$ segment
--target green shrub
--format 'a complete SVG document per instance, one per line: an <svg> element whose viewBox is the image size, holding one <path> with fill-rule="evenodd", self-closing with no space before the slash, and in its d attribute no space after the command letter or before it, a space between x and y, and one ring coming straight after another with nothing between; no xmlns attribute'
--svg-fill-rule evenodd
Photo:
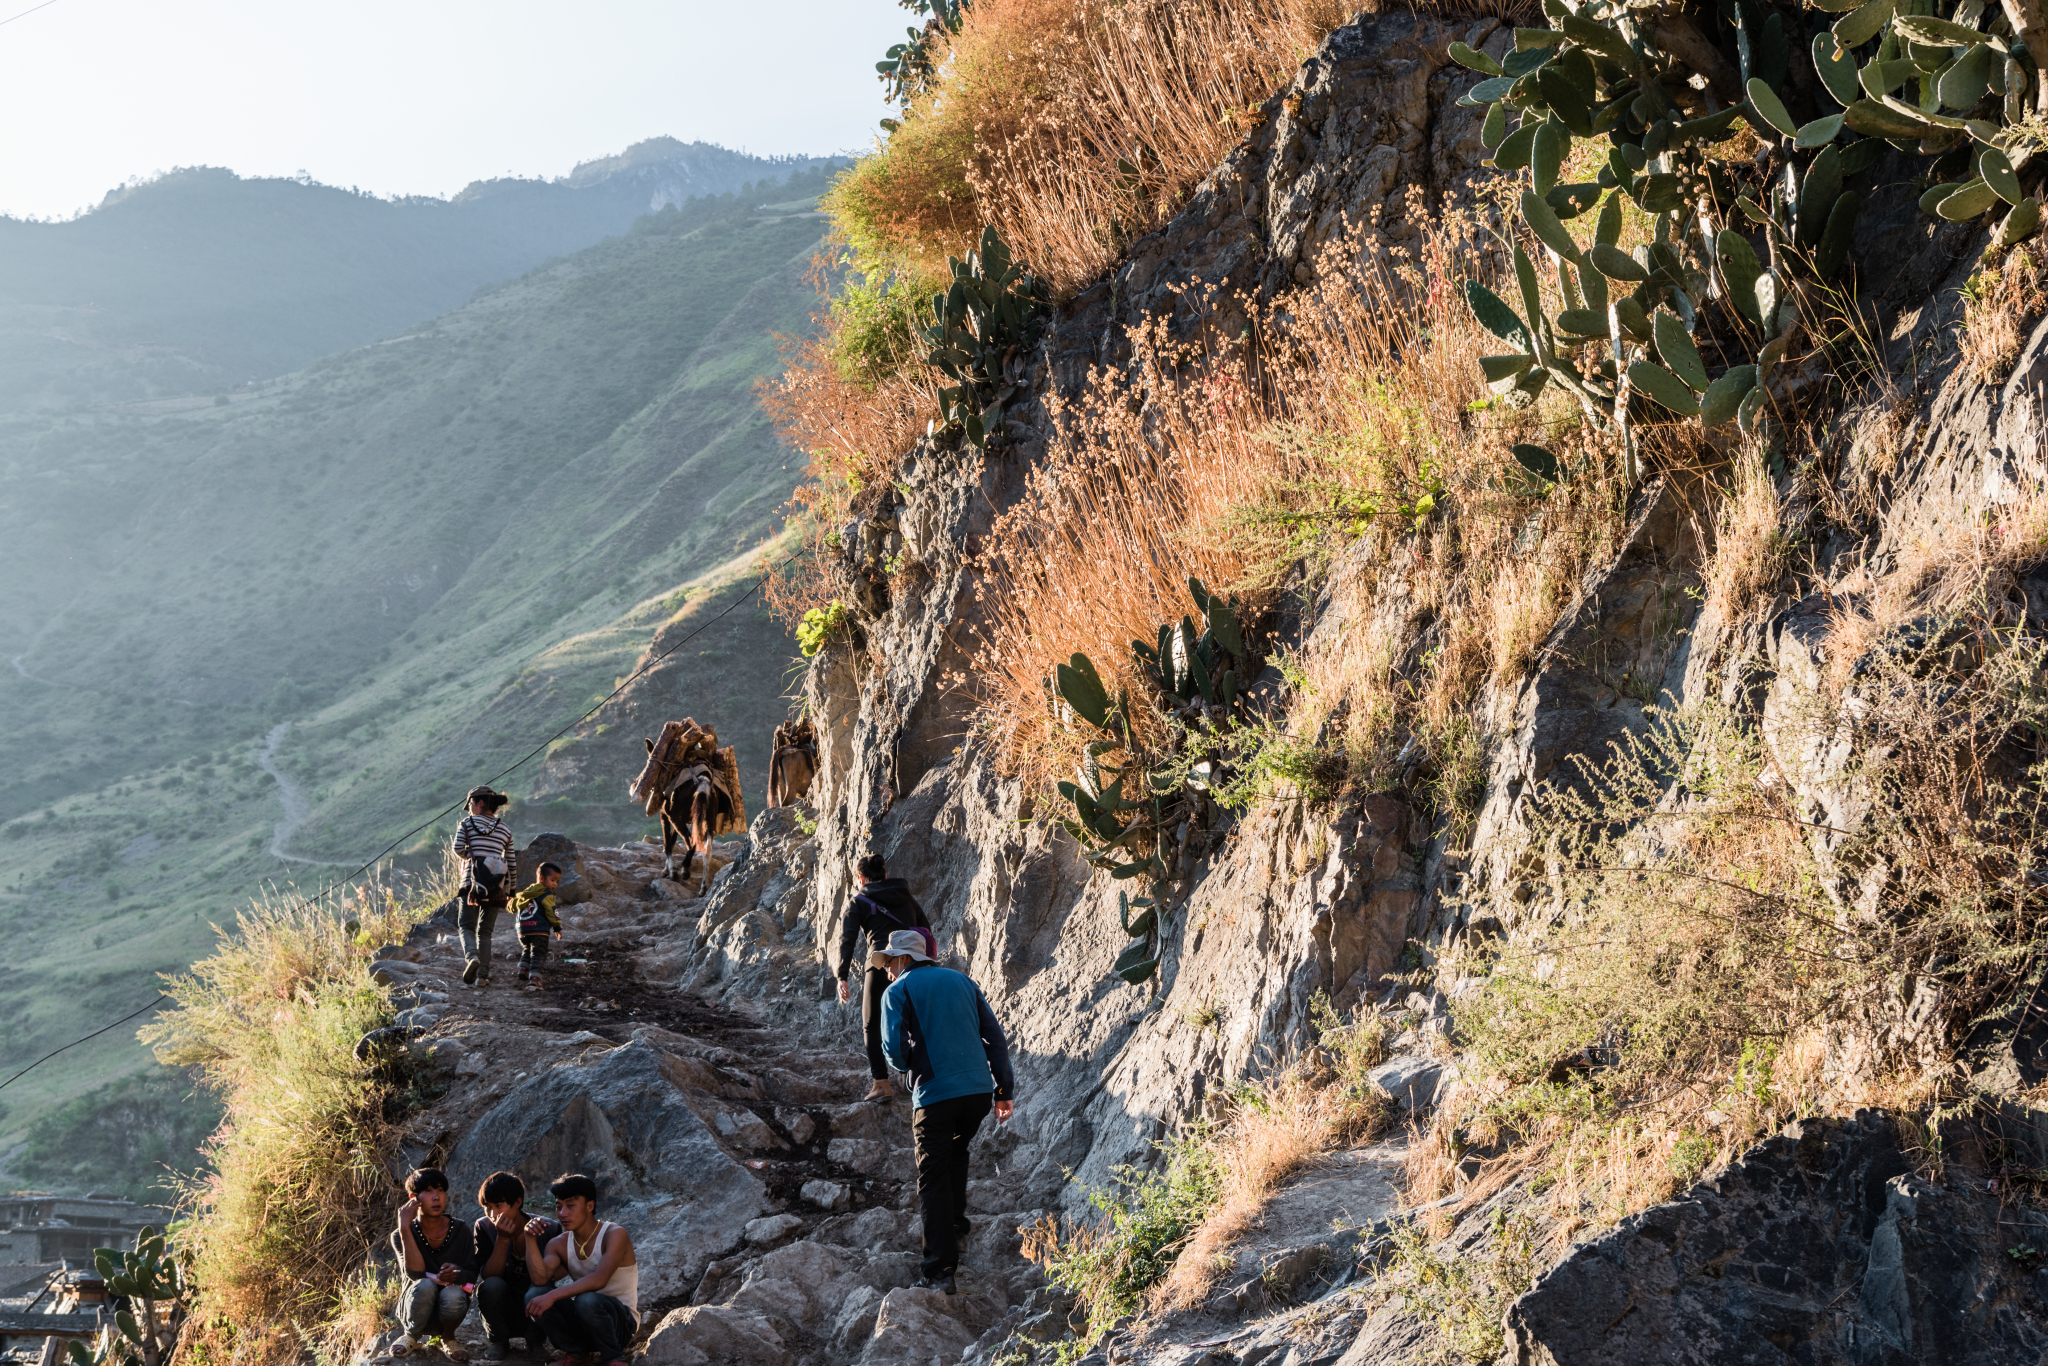
<svg viewBox="0 0 2048 1366"><path fill-rule="evenodd" d="M1120 1168L1111 1187L1089 1190L1089 1205L1098 1215L1098 1223L1068 1230L1061 1236L1042 1224L1027 1249L1042 1263L1049 1280L1078 1297L1088 1313L1083 1348L1100 1339L1115 1323L1138 1310L1145 1292L1170 1273L1182 1249L1222 1195L1224 1173L1204 1133L1193 1131L1159 1145L1167 1160L1159 1171Z"/></svg>
<svg viewBox="0 0 2048 1366"><path fill-rule="evenodd" d="M931 322L930 300L936 281L918 279L896 271L879 270L851 275L831 301L833 360L843 380L869 390L900 371L904 364L920 355L919 333Z"/></svg>
<svg viewBox="0 0 2048 1366"><path fill-rule="evenodd" d="M1437 1330L1428 1359L1433 1363L1492 1363L1505 1347L1503 1321L1507 1307L1533 1283L1535 1267L1534 1224L1528 1217L1496 1206L1490 1222L1489 1237L1482 1250L1475 1246L1463 1251L1449 1243L1433 1245L1409 1222L1397 1223L1392 1233L1394 1254L1389 1276L1404 1289L1409 1308Z"/></svg>
<svg viewBox="0 0 2048 1366"><path fill-rule="evenodd" d="M849 619L846 607L835 600L823 609L814 608L807 611L795 632L802 655L808 659L820 652L833 634L846 628Z"/></svg>

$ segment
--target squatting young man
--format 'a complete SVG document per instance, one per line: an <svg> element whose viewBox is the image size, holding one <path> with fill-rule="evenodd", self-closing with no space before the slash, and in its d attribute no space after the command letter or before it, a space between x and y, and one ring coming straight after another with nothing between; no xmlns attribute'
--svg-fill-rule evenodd
<svg viewBox="0 0 2048 1366"><path fill-rule="evenodd" d="M537 1244L542 1248L562 1231L559 1223L546 1219L533 1220L542 1227L539 1236L528 1234L529 1221L523 1209L527 1191L519 1175L501 1170L484 1179L476 1199L486 1213L473 1224L480 1265L476 1297L489 1339L486 1355L492 1361L503 1360L510 1352L510 1339L524 1338L531 1353L541 1348L542 1334L524 1315L525 1301L534 1284L529 1273L529 1251Z"/></svg>
<svg viewBox="0 0 2048 1366"><path fill-rule="evenodd" d="M526 1224L528 1268L532 1285L524 1310L566 1356L555 1366L566 1366L578 1357L625 1366L627 1348L638 1327L638 1262L631 1238L624 1228L597 1218L598 1190L592 1177L583 1174L563 1174L550 1185L562 1232L546 1239L546 1220L534 1219Z"/></svg>
<svg viewBox="0 0 2048 1366"><path fill-rule="evenodd" d="M404 1331L391 1350L394 1356L408 1356L428 1339L441 1338L447 1356L458 1362L467 1361L468 1353L453 1342L453 1335L469 1311L470 1297L464 1283L473 1282L479 1263L472 1227L448 1217L449 1187L446 1175L436 1168L421 1168L411 1173L404 1184L408 1199L399 1211L391 1243L404 1267L408 1285L399 1298L397 1314Z"/></svg>

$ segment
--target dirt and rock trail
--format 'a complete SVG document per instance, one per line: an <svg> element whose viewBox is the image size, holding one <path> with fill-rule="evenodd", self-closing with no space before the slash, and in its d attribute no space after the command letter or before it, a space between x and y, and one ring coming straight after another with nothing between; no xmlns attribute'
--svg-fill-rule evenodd
<svg viewBox="0 0 2048 1366"><path fill-rule="evenodd" d="M856 1009L839 1006L807 909L817 847L788 810L763 813L743 842L715 853L709 894L662 878L658 843L598 849L543 835L522 856L523 869L549 858L567 868L564 939L555 943L539 990L518 983L516 933L498 926L489 986L465 989L455 927L431 921L376 963L445 1090L409 1119L396 1166L439 1165L449 1172L459 1216L476 1217L471 1194L491 1170L516 1170L536 1193L563 1170L591 1171L605 1195L600 1212L632 1231L642 1264L642 1351L649 1366L835 1366L988 1361L1070 1333L1072 1306L1022 1254L1022 1230L1073 1201L1072 1171L1090 1138L1051 1094L1033 1095L1033 1060L1019 1058L1021 1098L1012 1124L985 1123L974 1148L967 1237L956 1296L918 1288L920 1238L908 1101L863 1102L868 1083ZM1241 1339L1269 1315L1341 1280L1354 1245L1393 1204L1396 1145L1337 1156L1300 1176L1240 1242L1212 1303L1150 1335L1142 1355L1163 1362L1221 1361L1216 1343ZM480 1350L484 1331L474 1315L461 1336ZM1139 1348L1129 1331L1121 1336L1120 1360Z"/></svg>
<svg viewBox="0 0 2048 1366"><path fill-rule="evenodd" d="M590 1170L606 1194L602 1213L633 1231L642 1264L643 1349L652 1363L952 1360L1038 1290L1039 1274L1017 1254L1023 1210L977 1211L957 1297L908 1288L920 1271L908 1102L869 1103L855 1010L836 1008L814 956L779 955L775 986L747 1008L707 1001L686 986L701 958L704 910L728 890L759 894L761 878L737 888L727 852L713 854L713 895L662 878L658 843L596 849L544 836L521 859L527 869L548 857L569 868L564 939L554 942L539 990L518 982L516 930L503 920L496 929L489 985L465 988L457 931L437 919L381 955L374 971L395 993L401 1026L418 1026L444 1091L408 1121L398 1167L439 1164L449 1171L458 1214L475 1218L472 1193L490 1170L517 1170L537 1194L561 1170ZM474 1314L461 1335L480 1349L484 1330Z"/></svg>

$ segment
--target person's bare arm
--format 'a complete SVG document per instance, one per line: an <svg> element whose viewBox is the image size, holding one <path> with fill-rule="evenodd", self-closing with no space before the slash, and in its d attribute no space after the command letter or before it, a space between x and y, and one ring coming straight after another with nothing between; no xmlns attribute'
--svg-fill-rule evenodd
<svg viewBox="0 0 2048 1366"><path fill-rule="evenodd" d="M547 1240L543 1238L546 1226L543 1220L536 1218L526 1224L525 1252L530 1283L539 1286L549 1285L559 1273L561 1265L560 1256L557 1246L561 1239Z"/></svg>
<svg viewBox="0 0 2048 1366"><path fill-rule="evenodd" d="M425 1275L427 1268L426 1260L411 1231L411 1225L418 1208L418 1199L409 1199L398 1212L398 1226L406 1269L413 1276Z"/></svg>
<svg viewBox="0 0 2048 1366"><path fill-rule="evenodd" d="M489 1222L494 1231L493 1248L477 1274L479 1280L495 1276L501 1276L508 1258L510 1243L520 1237L518 1228L508 1231L498 1224L494 1217Z"/></svg>
<svg viewBox="0 0 2048 1366"><path fill-rule="evenodd" d="M623 1228L614 1227L605 1237L597 1265L590 1273L564 1286L558 1287L529 1302L529 1313L543 1313L556 1302L592 1290L601 1290L610 1280L617 1268L632 1252L630 1237Z"/></svg>

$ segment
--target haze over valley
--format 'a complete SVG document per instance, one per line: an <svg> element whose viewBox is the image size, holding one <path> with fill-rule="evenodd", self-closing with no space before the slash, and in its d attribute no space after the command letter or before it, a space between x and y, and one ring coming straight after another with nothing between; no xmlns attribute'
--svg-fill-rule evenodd
<svg viewBox="0 0 2048 1366"><path fill-rule="evenodd" d="M777 335L801 334L818 302L812 265L825 229L815 201L838 163L823 157L765 158L659 137L551 180L482 180L449 199L384 200L317 183L190 168L121 190L70 222L0 221L0 694L0 1076L151 1001L159 974L188 964L252 896L290 896L398 841L402 865L427 868L448 830L415 827L546 740L629 674L659 631L665 641L732 604L776 539L801 463L771 433L754 385L779 367ZM796 650L755 598L736 608L612 709L506 779L514 830L629 836L646 822L624 799L642 726L685 712L717 725L759 783L768 733L788 704L758 679L781 676ZM77 1047L0 1093L0 1173L19 1183L146 1193L166 1162L188 1168L217 1111L135 1042L131 1024Z"/></svg>

